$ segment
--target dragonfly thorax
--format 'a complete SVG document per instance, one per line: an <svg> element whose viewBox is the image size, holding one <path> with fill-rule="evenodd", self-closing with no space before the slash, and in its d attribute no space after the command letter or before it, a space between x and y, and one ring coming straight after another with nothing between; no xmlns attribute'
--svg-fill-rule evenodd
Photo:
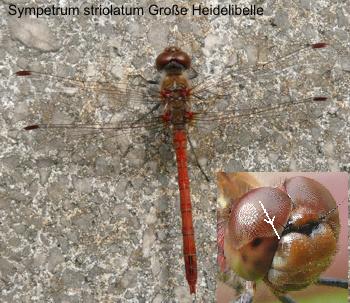
<svg viewBox="0 0 350 303"><path fill-rule="evenodd" d="M176 100L180 99L186 101L190 96L191 92L190 88L189 83L185 75L181 74L182 75L167 75L163 78L160 89L161 98L166 102L168 102L172 100Z"/></svg>
<svg viewBox="0 0 350 303"><path fill-rule="evenodd" d="M180 130L185 129L186 125L189 120L191 120L191 116L190 118L191 113L186 110L185 102L184 104L181 100L176 100L172 103L168 105L170 106L165 107L166 111L165 109L163 116L163 120L167 123L168 123L176 130Z"/></svg>
<svg viewBox="0 0 350 303"><path fill-rule="evenodd" d="M187 116L189 104L189 100L191 92L187 78L183 75L166 75L163 79L160 92L161 96L164 106L164 120L172 125L177 129L183 129L188 120Z"/></svg>

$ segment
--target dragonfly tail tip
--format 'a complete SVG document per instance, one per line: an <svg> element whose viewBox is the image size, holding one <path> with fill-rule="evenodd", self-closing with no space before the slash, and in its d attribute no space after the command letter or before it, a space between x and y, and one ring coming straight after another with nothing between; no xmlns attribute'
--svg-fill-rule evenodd
<svg viewBox="0 0 350 303"><path fill-rule="evenodd" d="M195 296L196 292L196 288L195 284L193 285L193 284L188 286L190 286L190 294L194 294Z"/></svg>

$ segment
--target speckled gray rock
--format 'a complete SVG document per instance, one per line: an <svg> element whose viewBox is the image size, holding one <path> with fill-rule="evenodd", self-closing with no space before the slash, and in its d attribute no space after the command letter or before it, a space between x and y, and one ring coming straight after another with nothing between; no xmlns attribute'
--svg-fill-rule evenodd
<svg viewBox="0 0 350 303"><path fill-rule="evenodd" d="M60 48L57 37L55 38L45 22L26 17L17 18L9 18L8 24L11 31L11 36L30 48L35 48L42 51L56 51Z"/></svg>
<svg viewBox="0 0 350 303"><path fill-rule="evenodd" d="M215 302L216 272L216 195L215 172L219 170L251 170L255 171L284 170L350 170L349 157L349 77L349 8L345 1L288 1L261 1L266 13L263 17L207 17L173 16L111 17L106 16L44 17L37 19L10 20L7 15L8 1L3 1L0 10L0 56L3 60L0 71L1 110L0 115L0 231L0 302L190 302L191 298L184 276L179 199L171 135L160 126L146 129L128 130L119 135L111 130L101 133L52 131L24 132L21 127L39 122L72 123L111 123L135 119L152 108L152 97L143 102L140 97L151 90L142 79L130 80L130 75L141 75L148 80L157 79L154 63L156 57L165 46L176 43L192 56L194 69L200 74L194 82L222 96L208 101L193 100L194 110L216 112L266 106L319 94L328 96L330 101L314 106L299 107L256 118L222 120L217 124L200 121L189 129L198 159L212 181L208 185L196 165L194 155L189 155L191 188L198 257L197 302ZM230 72L283 56L309 42L326 41L331 45L324 50L301 52L284 60L278 60L257 73L241 74L232 81ZM29 69L61 76L97 81L96 91L57 82L55 78L38 79L18 78L13 75L18 69ZM97 90L106 82L115 85L125 94L118 96ZM137 5L146 6L151 2L141 0ZM133 92L126 90L127 85L134 88ZM38 6L46 1L36 1Z"/></svg>

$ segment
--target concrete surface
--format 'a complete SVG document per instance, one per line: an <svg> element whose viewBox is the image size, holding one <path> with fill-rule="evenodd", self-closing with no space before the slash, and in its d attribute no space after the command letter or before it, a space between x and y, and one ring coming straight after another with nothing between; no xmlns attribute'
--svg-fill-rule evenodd
<svg viewBox="0 0 350 303"><path fill-rule="evenodd" d="M328 96L329 101L312 106L285 108L279 113L256 118L216 120L212 124L203 120L189 130L200 162L211 178L211 184L205 182L191 155L189 164L195 221L199 272L196 302L215 302L216 274L216 197L215 172L219 170L234 171L315 171L349 171L349 79L350 75L349 38L349 7L345 1L239 1L238 5L256 3L265 7L264 17L180 17L172 16L112 17L42 17L38 19L8 18L7 8L11 1L2 1L0 28L1 47L0 180L0 276L1 302L192 302L184 276L178 194L174 156L169 136L163 130L126 131L122 134L86 135L78 131L48 131L26 132L20 129L26 125L40 122L63 123L99 123L109 121L134 120L151 105L141 101L142 87L119 98L106 93L98 96L91 91L57 88L57 79L44 77L38 79L16 78L13 73L22 68L68 77L104 81L124 88L129 75L140 74L147 79L155 78L154 59L165 46L176 43L192 56L194 67L199 75L195 80L213 93L229 95L193 103L196 110L227 112L231 109L267 106L320 94ZM273 59L281 58L252 74L246 70L234 79L229 76L230 72ZM331 47L316 51L303 51L287 57L307 42L327 41ZM134 5L146 6L154 2L135 0ZM76 1L76 5L86 5L86 1ZM35 1L38 6L48 1ZM22 4L34 5L30 0ZM199 91L203 96L210 93Z"/></svg>

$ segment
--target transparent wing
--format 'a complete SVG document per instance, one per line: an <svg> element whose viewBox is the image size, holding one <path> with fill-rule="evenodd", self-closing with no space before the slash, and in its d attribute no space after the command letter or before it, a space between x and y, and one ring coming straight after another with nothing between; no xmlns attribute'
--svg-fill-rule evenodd
<svg viewBox="0 0 350 303"><path fill-rule="evenodd" d="M330 69L331 63L324 59L325 52L334 50L325 43L314 43L316 44L297 45L291 46L285 54L274 54L263 62L253 65L246 65L240 68L229 67L222 75L216 76L210 76L194 84L193 89L193 95L197 100L211 104L215 104L221 99L232 100L238 96L246 94L249 99L261 98L266 100L271 97L273 91L277 95L288 92L289 94L307 87L310 92L312 87L318 94L322 89L326 91L327 87L324 73Z"/></svg>

